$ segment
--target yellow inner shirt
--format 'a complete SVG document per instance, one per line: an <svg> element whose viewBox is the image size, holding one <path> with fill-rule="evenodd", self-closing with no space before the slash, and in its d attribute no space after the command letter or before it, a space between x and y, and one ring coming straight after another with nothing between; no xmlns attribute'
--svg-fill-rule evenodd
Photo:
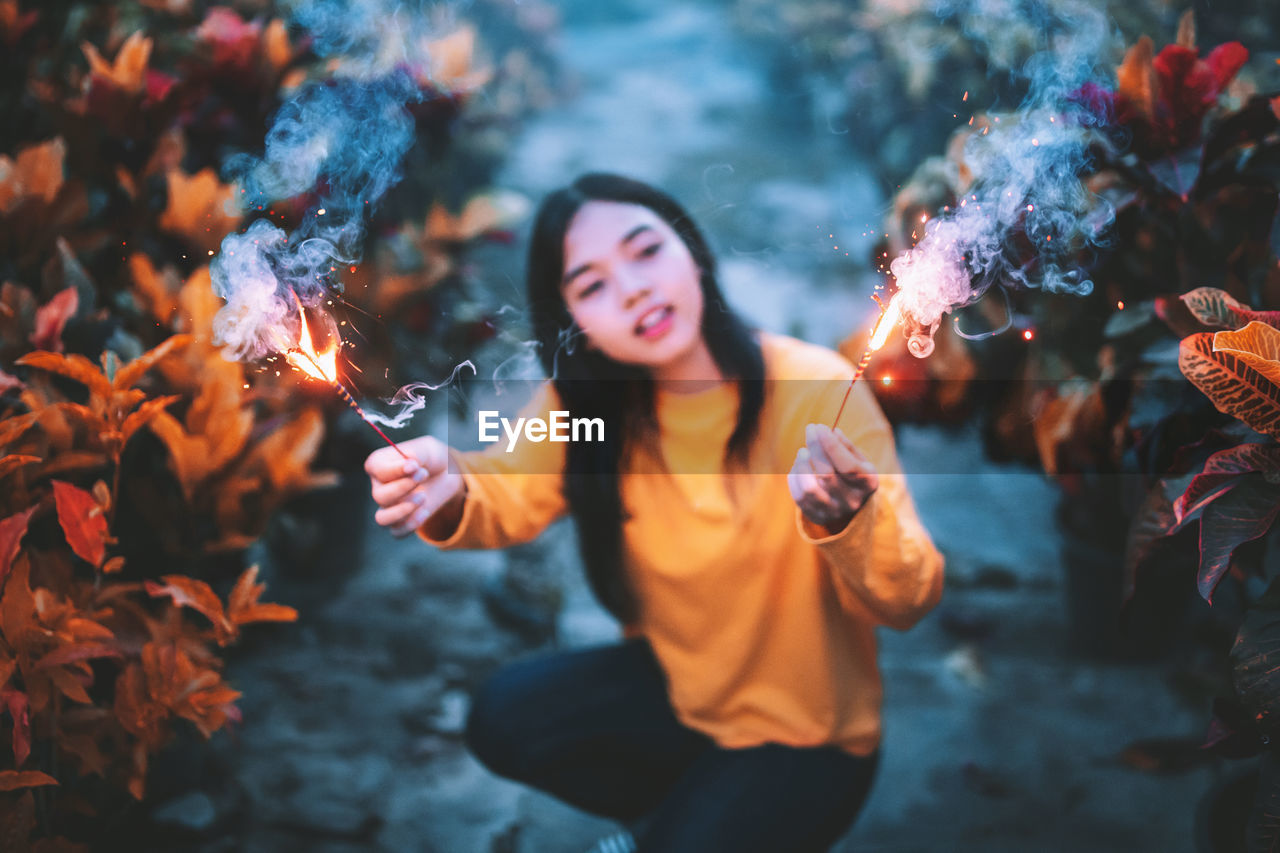
<svg viewBox="0 0 1280 853"><path fill-rule="evenodd" d="M737 417L738 393L734 382L690 394L658 391L654 402L659 426L658 447L633 449L621 479L621 498L628 517L623 526L624 568L637 595L640 617L623 632L647 638L666 675L671 702L679 719L729 749L771 743L795 746L836 745L856 755L870 754L879 744L882 689L876 658L875 626L909 629L939 601L943 584L943 561L917 517L894 448L892 432L869 388L860 381L850 396L839 425L880 475L880 486L842 531L834 535L802 518L785 482L808 423L832 424L854 367L835 352L782 335L760 334L766 369L766 395L749 471L770 473L725 473L720 460ZM520 441L509 454L504 441L482 452L452 453L469 489L459 526L447 540L421 537L441 548L497 548L528 541L566 511L562 482L563 443ZM541 415L561 407L549 381L522 413Z"/></svg>

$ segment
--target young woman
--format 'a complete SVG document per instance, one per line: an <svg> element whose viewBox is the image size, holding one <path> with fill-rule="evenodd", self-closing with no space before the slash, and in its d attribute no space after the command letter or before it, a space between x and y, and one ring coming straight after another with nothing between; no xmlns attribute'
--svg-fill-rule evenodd
<svg viewBox="0 0 1280 853"><path fill-rule="evenodd" d="M670 853L825 851L850 827L867 795L879 758L881 688L873 629L880 624L906 630L934 606L942 593L943 562L917 517L896 457L890 428L865 384L855 387L837 430L830 430L853 367L833 351L749 328L724 304L709 249L691 219L672 198L650 187L618 176L591 173L546 198L535 220L528 262L528 296L547 381L525 411L602 419L604 441L502 443L488 452L457 453L429 435L400 445L416 462L407 463L389 447L367 459L378 522L399 535L415 532L437 547L501 547L530 540L565 511L573 515L588 579L598 599L623 623L623 642L508 664L482 686L474 700L467 733L471 750L493 771L630 826L635 838L615 848Z"/></svg>

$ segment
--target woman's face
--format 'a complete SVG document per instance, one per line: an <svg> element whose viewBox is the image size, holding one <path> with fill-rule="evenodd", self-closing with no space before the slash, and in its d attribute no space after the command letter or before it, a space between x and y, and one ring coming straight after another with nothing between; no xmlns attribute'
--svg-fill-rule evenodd
<svg viewBox="0 0 1280 853"><path fill-rule="evenodd" d="M660 216L642 205L604 201L588 201L577 211L564 237L564 275L560 284L568 309L590 345L613 360L661 371L687 359L703 345L701 327L704 308L699 269L684 242Z"/></svg>

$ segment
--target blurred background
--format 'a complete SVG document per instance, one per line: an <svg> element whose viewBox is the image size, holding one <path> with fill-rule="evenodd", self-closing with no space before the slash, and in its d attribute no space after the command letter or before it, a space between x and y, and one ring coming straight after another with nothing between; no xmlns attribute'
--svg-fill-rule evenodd
<svg viewBox="0 0 1280 853"><path fill-rule="evenodd" d="M506 660L619 636L581 578L570 521L558 522L534 543L501 552L442 553L376 528L363 461L381 443L332 389L271 360L227 361L214 343L222 240L260 219L293 234L336 212L332 174L286 195L247 190L270 137L283 140L280 106L389 66L409 82L410 141L385 194L355 202L361 252L323 271L324 311L343 340L341 379L370 410L406 382L442 383L467 359L481 379L535 377L522 293L528 219L542 195L588 170L616 171L662 186L691 210L716 252L729 301L755 325L860 355L888 264L967 197L998 180L967 142L1019 122L1037 60L1102 12L1110 37L1097 44L1096 79L1071 95L1098 119L1068 177L1115 214L1101 241L1067 250L1094 285L1085 296L1024 289L984 299L943 322L925 361L891 341L867 373L893 423L920 515L949 562L943 603L910 633L880 632L886 696L884 759L870 801L840 851L1215 851L1271 848L1280 825L1273 738L1280 568L1280 265L1276 210L1280 171L1280 7L1269 0L1078 2L1074 0L568 0L474 0L456 4L154 0L105 4L0 0L0 447L0 753L0 847L16 850L396 850L533 853L585 850L611 826L486 772L460 739L471 689ZM467 396L441 389L396 437L444 433L469 411ZM1002 235L1010 264L1035 269L1030 225ZM377 126L330 144L378 148Z"/></svg>

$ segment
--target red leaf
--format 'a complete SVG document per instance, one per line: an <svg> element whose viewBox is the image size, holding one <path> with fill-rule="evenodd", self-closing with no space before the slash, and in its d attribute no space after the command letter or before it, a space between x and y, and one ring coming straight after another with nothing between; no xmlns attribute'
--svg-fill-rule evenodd
<svg viewBox="0 0 1280 853"><path fill-rule="evenodd" d="M52 480L58 518L71 548L79 556L96 567L100 567L103 562L108 531L107 523L101 507L90 493L63 481Z"/></svg>
<svg viewBox="0 0 1280 853"><path fill-rule="evenodd" d="M1214 48L1206 58L1206 62L1217 80L1219 91L1226 87L1248 60L1249 56L1248 50L1239 42L1229 42Z"/></svg>
<svg viewBox="0 0 1280 853"><path fill-rule="evenodd" d="M28 700L26 694L20 691L11 689L0 690L0 702L4 703L13 720L12 744L15 767L20 766L24 763L30 752L31 741Z"/></svg>
<svg viewBox="0 0 1280 853"><path fill-rule="evenodd" d="M78 292L74 286L60 291L46 304L37 310L35 320L35 329L29 340L37 349L58 352L63 350L61 335L68 320L74 316L79 306Z"/></svg>
<svg viewBox="0 0 1280 853"><path fill-rule="evenodd" d="M144 102L148 104L158 103L164 100L178 81L176 77L165 73L148 69L145 74L145 95Z"/></svg>
<svg viewBox="0 0 1280 853"><path fill-rule="evenodd" d="M30 518L35 511L35 506L27 510L4 519L0 521L0 585L2 585L18 552L21 540L27 530Z"/></svg>
<svg viewBox="0 0 1280 853"><path fill-rule="evenodd" d="M197 39L212 47L212 58L215 66L243 69L252 68L258 45L260 30L260 24L246 22L232 9L216 5L208 11L205 19L195 33Z"/></svg>

